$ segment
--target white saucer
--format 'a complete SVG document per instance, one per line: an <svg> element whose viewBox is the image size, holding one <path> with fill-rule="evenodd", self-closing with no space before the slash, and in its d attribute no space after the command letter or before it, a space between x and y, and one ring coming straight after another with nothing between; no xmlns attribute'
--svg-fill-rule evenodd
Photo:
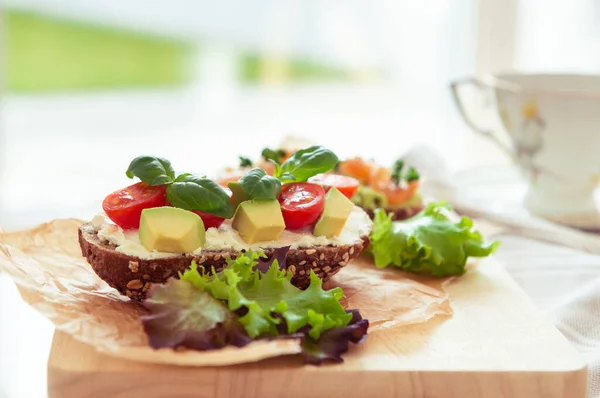
<svg viewBox="0 0 600 398"><path fill-rule="evenodd" d="M523 201L527 188L525 183L516 169L505 167L487 167L474 170L464 171L453 175L452 180L453 187L452 192L453 200L447 199L455 204L458 210L463 207L465 211L472 210L483 213L502 214L527 218L541 218L561 225L592 232L600 232L600 210L593 213L567 217L541 217L530 212L523 206ZM600 209L600 192L596 191L596 202Z"/></svg>

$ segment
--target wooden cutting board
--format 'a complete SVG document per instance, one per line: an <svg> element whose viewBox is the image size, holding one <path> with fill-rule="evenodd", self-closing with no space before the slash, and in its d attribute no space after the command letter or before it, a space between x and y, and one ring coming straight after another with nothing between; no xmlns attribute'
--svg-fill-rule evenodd
<svg viewBox="0 0 600 398"><path fill-rule="evenodd" d="M345 363L317 367L304 365L296 358L278 358L257 363L226 367L200 368L153 365L122 360L103 355L62 333L55 334L48 366L49 398L111 397L118 398L199 397L203 398L252 397L256 398L324 396L330 398L344 397L501 398L585 398L587 379L586 365L566 340L536 308L497 261L491 258L448 287L455 313L451 319L433 321L429 324L381 331L370 335L365 343L352 349L345 357Z"/></svg>

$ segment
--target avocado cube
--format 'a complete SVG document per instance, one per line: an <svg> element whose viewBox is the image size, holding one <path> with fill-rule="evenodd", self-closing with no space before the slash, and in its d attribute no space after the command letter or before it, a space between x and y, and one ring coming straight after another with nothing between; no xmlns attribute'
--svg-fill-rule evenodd
<svg viewBox="0 0 600 398"><path fill-rule="evenodd" d="M313 233L316 236L324 236L328 238L339 235L343 228L354 207L353 202L344 195L336 188L332 187L325 196L324 210L316 224Z"/></svg>
<svg viewBox="0 0 600 398"><path fill-rule="evenodd" d="M233 219L232 226L247 243L251 244L257 242L264 241L277 240L282 232L285 228L285 224L279 202L276 200L251 200L240 203Z"/></svg>
<svg viewBox="0 0 600 398"><path fill-rule="evenodd" d="M141 243L147 250L152 251L175 253L190 253L203 246L205 242L205 229L202 219L196 213L178 208L166 206L167 207L148 208L143 210L140 218L139 237Z"/></svg>
<svg viewBox="0 0 600 398"><path fill-rule="evenodd" d="M233 202L233 206L234 212L241 202L249 200L250 198L243 189L241 184L237 181L229 181L228 183L228 187L232 192Z"/></svg>

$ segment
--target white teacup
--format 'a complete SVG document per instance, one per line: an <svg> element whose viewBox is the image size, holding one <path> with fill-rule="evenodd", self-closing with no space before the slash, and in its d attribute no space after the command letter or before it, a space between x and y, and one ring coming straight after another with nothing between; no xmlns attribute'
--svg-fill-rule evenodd
<svg viewBox="0 0 600 398"><path fill-rule="evenodd" d="M479 78L471 78L454 82L451 86L459 109L463 117L473 130L493 140L511 156L529 182L524 204L531 213L554 220L583 219L587 217L597 217L598 212L594 199L594 192L600 180L600 76L551 74L503 74ZM465 91L474 88L481 94L486 106L492 109L501 121L500 128L492 129L481 124L491 125L492 120L475 122L476 116L466 103Z"/></svg>

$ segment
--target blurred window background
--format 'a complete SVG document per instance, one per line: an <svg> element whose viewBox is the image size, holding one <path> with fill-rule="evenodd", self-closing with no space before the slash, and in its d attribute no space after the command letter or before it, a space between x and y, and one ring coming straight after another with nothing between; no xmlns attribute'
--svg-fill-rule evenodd
<svg viewBox="0 0 600 398"><path fill-rule="evenodd" d="M132 158L140 154L157 154L171 159L178 169L212 174L224 165L237 163L237 155L257 156L264 146L275 146L287 135L298 135L330 147L343 155L362 155L390 162L415 144L430 143L451 153L457 167L466 160L488 162L488 154L469 151L474 137L461 122L450 99L448 84L452 79L478 73L514 68L532 71L561 70L596 72L600 71L600 49L597 44L600 14L598 1L489 0L367 1L268 0L207 2L186 0L154 1L85 0L5 0L2 12L3 41L2 98L0 226L13 229L59 216L89 217L106 193L128 183L123 172Z"/></svg>

